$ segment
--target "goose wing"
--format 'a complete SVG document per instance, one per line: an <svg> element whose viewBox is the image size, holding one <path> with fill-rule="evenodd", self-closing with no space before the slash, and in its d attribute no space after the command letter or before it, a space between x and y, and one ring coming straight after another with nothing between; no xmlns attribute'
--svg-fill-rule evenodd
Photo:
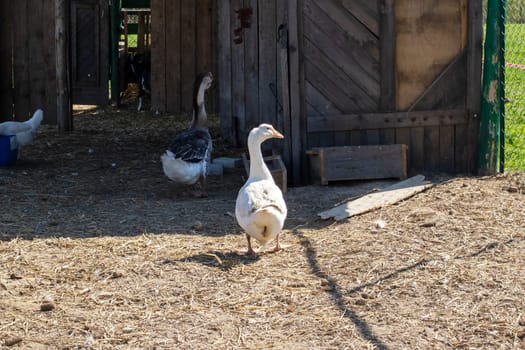
<svg viewBox="0 0 525 350"><path fill-rule="evenodd" d="M170 145L168 149L174 154L175 158L179 158L184 161L197 163L208 159L211 153L211 146L212 142L208 129L198 129L189 129L177 134L175 138Z"/></svg>
<svg viewBox="0 0 525 350"><path fill-rule="evenodd" d="M281 191L272 181L266 180L247 183L239 192L236 205L236 212L241 217L247 217L259 210L271 207L284 216L287 214L287 208Z"/></svg>

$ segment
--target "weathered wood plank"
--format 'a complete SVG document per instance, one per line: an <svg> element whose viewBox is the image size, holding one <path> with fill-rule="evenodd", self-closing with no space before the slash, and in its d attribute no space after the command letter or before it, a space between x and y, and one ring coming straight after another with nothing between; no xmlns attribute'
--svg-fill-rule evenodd
<svg viewBox="0 0 525 350"><path fill-rule="evenodd" d="M45 0L41 17L47 18L46 27L43 31L43 42L46 43L42 52L43 58L45 83L44 100L43 104L44 112L44 123L54 125L58 124L58 105L62 103L64 107L65 111L59 114L65 114L64 118L69 121L62 130L72 130L73 126L71 111L70 87L66 84L67 94L63 102L57 102L58 91L57 82L58 77L57 70L59 64L56 60L58 52L63 52L65 62L61 64L66 73L70 67L69 60L69 42L62 51L57 50L57 40L55 39L56 25L56 21L54 0ZM66 4L65 14L69 15L69 5ZM69 25L69 16L68 16L65 25ZM65 79L67 79L67 74L64 74ZM49 31L49 27L54 29Z"/></svg>
<svg viewBox="0 0 525 350"><path fill-rule="evenodd" d="M440 127L425 127L423 131L423 150L422 150L424 161L424 170L432 172L439 170L440 158Z"/></svg>
<svg viewBox="0 0 525 350"><path fill-rule="evenodd" d="M315 1L318 8L326 14L325 18L342 29L344 33L350 37L353 45L368 54L375 62L379 61L380 54L379 51L378 37L372 33L368 27L361 22L359 22L354 14L347 11L345 9L339 1L329 0L331 1ZM366 58L366 54L361 57Z"/></svg>
<svg viewBox="0 0 525 350"><path fill-rule="evenodd" d="M373 100L378 101L379 97L379 78L378 59L371 56L364 50L360 49L359 44L355 43L348 34L335 25L322 11L318 9L314 2L310 0L306 0L309 6L305 9L304 24L304 31L305 35L311 42L315 42L319 49L332 59L354 82L359 82L362 88Z"/></svg>
<svg viewBox="0 0 525 350"><path fill-rule="evenodd" d="M415 127L410 129L409 155L411 168L409 168L409 172L416 172L420 171L424 169L425 161L424 128L422 127Z"/></svg>
<svg viewBox="0 0 525 350"><path fill-rule="evenodd" d="M232 31L231 22L231 9L229 0L225 0L217 2L217 34L216 38L217 50L217 82L219 90L219 107L221 134L235 146L237 146L237 140L233 131L232 102L232 72L231 35Z"/></svg>
<svg viewBox="0 0 525 350"><path fill-rule="evenodd" d="M347 113L363 111L370 112L377 109L378 102L372 98L363 90L359 83L354 82L349 76L328 57L313 43L309 39L304 39L304 54L306 58L306 64L315 67L315 71L321 72L317 76L320 84L331 85L332 89L336 89L336 94L341 96L349 105L347 110L342 110ZM338 99L338 96L331 96L328 92L329 100ZM307 71L306 75L307 81L311 79Z"/></svg>
<svg viewBox="0 0 525 350"><path fill-rule="evenodd" d="M181 7L180 11L181 19L180 21L181 25L180 29L181 37L181 111L186 112L191 112L192 110L193 85L196 74L196 12L195 1L191 0L181 0Z"/></svg>
<svg viewBox="0 0 525 350"><path fill-rule="evenodd" d="M428 189L434 185L425 180L424 176L417 175L381 190L381 191L369 194L326 211L319 213L318 216L325 220L332 218L338 221L390 205L409 198Z"/></svg>
<svg viewBox="0 0 525 350"><path fill-rule="evenodd" d="M290 95L291 140L292 142L292 177L294 185L300 185L304 181L303 172L306 166L303 141L305 138L303 106L302 107L304 92L304 78L303 63L300 57L300 53L302 49L301 38L303 31L302 17L303 5L302 0L291 0L288 2L289 32L289 39L288 43L289 53Z"/></svg>
<svg viewBox="0 0 525 350"><path fill-rule="evenodd" d="M380 75L381 79L380 96L380 111L395 111L396 107L396 43L395 39L396 34L395 27L395 17L393 0L379 0L380 14Z"/></svg>
<svg viewBox="0 0 525 350"><path fill-rule="evenodd" d="M305 82L305 96L307 104L312 109L306 113L308 117L313 116L319 116L334 115L343 114L343 110L339 109L329 100L314 86L308 81Z"/></svg>
<svg viewBox="0 0 525 350"><path fill-rule="evenodd" d="M244 43L235 43L231 37L231 64L232 70L231 74L232 88L232 102L233 124L234 133L238 143L245 146L247 132L246 128L245 93L245 75L244 52ZM231 28L235 29L239 27L239 21L235 11L243 7L243 0L231 0L230 16L231 24Z"/></svg>
<svg viewBox="0 0 525 350"><path fill-rule="evenodd" d="M469 0L467 9L468 17L468 44L467 73L467 108L469 112L468 139L466 158L462 158L468 165L468 171L472 173L477 172L477 155L479 128L479 124L480 120L479 116L481 103L481 76L482 54L483 27L482 4L482 0ZM458 156L466 156L459 146L456 151Z"/></svg>
<svg viewBox="0 0 525 350"><path fill-rule="evenodd" d="M322 184L326 184L331 181L372 179L393 178L405 178L407 174L406 161L406 145L369 145L363 146L325 147L317 148L307 151L310 156L311 162L319 162L319 166L315 165L314 168L321 169L317 175Z"/></svg>
<svg viewBox="0 0 525 350"><path fill-rule="evenodd" d="M466 84L467 74L466 70L467 56L466 50L462 50L423 92L412 104L407 111L418 110L445 109L450 109L465 108L466 98Z"/></svg>
<svg viewBox="0 0 525 350"><path fill-rule="evenodd" d="M471 166L469 160L471 157L470 153L472 150L469 144L469 124L466 125L456 125L455 128L454 152L455 162L455 173L461 174L465 174L472 173ZM469 118L469 123L471 119Z"/></svg>
<svg viewBox="0 0 525 350"><path fill-rule="evenodd" d="M165 112L167 107L166 102L166 35L165 0L151 0L151 14L152 18L151 29L152 34L151 49L151 65L152 107L155 111Z"/></svg>
<svg viewBox="0 0 525 350"><path fill-rule="evenodd" d="M279 11L277 20L279 24L278 34L279 40L279 53L278 68L279 76L278 80L280 82L277 86L277 96L280 97L281 106L278 115L278 128L283 131L285 138L283 144L283 159L290 169L292 163L291 142L291 138L290 101L289 62L288 64L288 28L286 24L287 18L287 8L283 6L284 2L277 2L277 10L285 12L279 16ZM291 181L291 172L288 172L289 181Z"/></svg>
<svg viewBox="0 0 525 350"><path fill-rule="evenodd" d="M347 95L343 90L333 83L330 79L326 79L325 71L321 70L309 60L306 60L304 65L306 81L308 82L318 90L332 103L336 106L336 108L347 113L358 112L362 110L355 104L355 100ZM305 46L307 46L306 41L305 42Z"/></svg>
<svg viewBox="0 0 525 350"><path fill-rule="evenodd" d="M212 29L212 0L198 0L196 3L196 21L195 25L196 37L196 73L212 71L212 58L213 54L212 47Z"/></svg>
<svg viewBox="0 0 525 350"><path fill-rule="evenodd" d="M366 129L377 129L400 128L447 125L467 124L467 112L461 109L459 110L425 111L378 113L344 114L340 115L309 117L307 119L307 132L336 131Z"/></svg>
<svg viewBox="0 0 525 350"><path fill-rule="evenodd" d="M26 29L32 27L28 21L29 7L28 1L16 1L12 3L13 13L16 13L16 19L13 23L13 66L14 88L14 112L15 120L24 121L30 117L30 99L29 52L29 36Z"/></svg>
<svg viewBox="0 0 525 350"><path fill-rule="evenodd" d="M396 128L395 131L395 143L399 144L403 144L407 145L408 150L407 154L407 168L408 176L410 176L414 174L411 170L412 169L410 155L410 147L411 149L410 140L410 128L404 127L406 128Z"/></svg>
<svg viewBox="0 0 525 350"><path fill-rule="evenodd" d="M245 85L244 90L246 110L245 118L247 131L257 126L260 122L262 116L259 116L259 89L258 58L259 54L258 31L258 15L257 0L244 0L244 8L250 8L253 12L250 21L252 25L248 28L243 28L244 58L244 73ZM265 148L269 146L266 144Z"/></svg>
<svg viewBox="0 0 525 350"><path fill-rule="evenodd" d="M396 143L396 133L394 128L391 128L387 129L380 129L379 132L380 144L387 145Z"/></svg>
<svg viewBox="0 0 525 350"><path fill-rule="evenodd" d="M69 45L68 40L68 18L70 18L70 14L69 1L64 0L56 1L52 7L52 11L55 24L53 38L55 43L53 46L55 55L54 56L55 59L52 66L54 68L56 84L56 90L50 94L56 96L51 101L56 109L56 116L54 117L58 125L59 130L64 131L69 131L73 129L73 123L71 107L71 91L68 82L69 60L68 49ZM50 118L45 116L51 112L44 110L44 118Z"/></svg>
<svg viewBox="0 0 525 350"><path fill-rule="evenodd" d="M411 106L413 102L424 90L443 70L461 50L461 39L462 33L461 29L460 16L461 9L459 1L447 1L419 0L416 7L413 0L395 0L396 24L396 47L397 91L397 110L404 110ZM413 25L416 23L424 23L424 25Z"/></svg>
<svg viewBox="0 0 525 350"><path fill-rule="evenodd" d="M456 143L455 134L455 126L441 126L439 132L439 171L444 172L451 173L455 173L455 141Z"/></svg>
<svg viewBox="0 0 525 350"><path fill-rule="evenodd" d="M0 122L5 121L12 120L13 114L13 110L12 106L13 102L13 92L11 84L12 80L12 61L11 57L12 47L12 33L11 12L12 1L1 1L0 4L0 80Z"/></svg>
<svg viewBox="0 0 525 350"><path fill-rule="evenodd" d="M370 145L376 145L380 144L380 136L379 131L380 130L376 129L365 130L365 140L364 142L362 141L363 144Z"/></svg>
<svg viewBox="0 0 525 350"><path fill-rule="evenodd" d="M44 30L49 31L48 27L46 22L50 20L42 16L44 8L44 4L42 0L26 0L31 11L27 14L28 18L28 23L31 23L31 32L28 36L28 65L34 69L29 69L30 90L29 88L29 110L33 111L39 108L45 108L45 99L46 83L44 59L44 54L47 45L52 43L44 42ZM42 67L37 70L36 67Z"/></svg>
<svg viewBox="0 0 525 350"><path fill-rule="evenodd" d="M277 39L276 6L275 0L268 1L258 0L258 38L259 42L258 73L258 84L259 98L258 105L260 120L262 121L266 120L274 125L278 125L277 108L276 98L278 96L275 89L277 85Z"/></svg>
<svg viewBox="0 0 525 350"><path fill-rule="evenodd" d="M367 0L343 0L342 3L345 8L371 31L375 36L380 37L380 26L377 5L375 1Z"/></svg>
<svg viewBox="0 0 525 350"><path fill-rule="evenodd" d="M182 66L183 59L181 34L182 32L181 24L182 18L181 16L182 4L181 0L170 0L165 2L165 9L166 13L175 17L165 21L165 32L166 38L164 43L165 47L164 56L164 61L167 66L162 68L165 73L165 85L166 105L166 111L178 111L187 110L182 107L182 98L188 98L187 94L187 90L185 91L186 95L182 95L182 71L187 68ZM186 89L189 88L186 81ZM190 78L188 73L186 79Z"/></svg>

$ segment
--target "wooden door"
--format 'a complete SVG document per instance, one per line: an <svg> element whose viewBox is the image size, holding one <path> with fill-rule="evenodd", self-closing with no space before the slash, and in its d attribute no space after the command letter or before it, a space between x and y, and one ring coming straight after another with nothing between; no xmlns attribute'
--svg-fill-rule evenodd
<svg viewBox="0 0 525 350"><path fill-rule="evenodd" d="M72 103L77 104L93 104L105 107L108 103L109 59L108 55L109 51L109 9L107 0L72 0L70 6L71 20L70 31Z"/></svg>
<svg viewBox="0 0 525 350"><path fill-rule="evenodd" d="M476 130L480 83L481 39L480 1L444 0L438 3L431 0L325 0L291 0L289 9L290 111L292 142L291 150L293 183L304 183L307 167L306 150L312 147L406 143L409 149L408 164L410 173L424 171L467 172L472 170L476 149Z"/></svg>

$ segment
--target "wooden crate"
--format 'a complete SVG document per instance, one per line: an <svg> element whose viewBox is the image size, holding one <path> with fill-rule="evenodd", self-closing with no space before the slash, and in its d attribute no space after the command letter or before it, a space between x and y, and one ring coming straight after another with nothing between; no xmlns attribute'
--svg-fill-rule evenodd
<svg viewBox="0 0 525 350"><path fill-rule="evenodd" d="M274 180L276 184L281 190L283 194L287 192L287 172L285 164L282 160L280 155L272 155L270 156L264 156L263 158L271 173ZM245 153L243 153L242 158L245 170L247 175L249 176L250 161Z"/></svg>
<svg viewBox="0 0 525 350"><path fill-rule="evenodd" d="M325 185L332 181L372 179L395 178L403 179L407 177L407 146L404 144L396 144L394 145L379 145L357 146L331 147L321 147L308 150L307 153L310 157L310 164L313 177L315 182Z"/></svg>

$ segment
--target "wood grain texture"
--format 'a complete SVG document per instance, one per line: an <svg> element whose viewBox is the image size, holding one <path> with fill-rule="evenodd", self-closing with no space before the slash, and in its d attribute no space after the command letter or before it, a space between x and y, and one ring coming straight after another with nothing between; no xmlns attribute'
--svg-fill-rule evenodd
<svg viewBox="0 0 525 350"><path fill-rule="evenodd" d="M164 25L164 52L160 53L164 56L160 59L165 62L165 67L161 67L161 71L164 71L164 77L165 83L164 90L166 111L180 111L184 110L182 103L183 98L188 98L188 91L183 97L182 90L183 51L182 46L182 27L181 8L182 4L181 0L170 0L165 2L165 13L174 15L172 18L166 18ZM186 89L190 85L186 81ZM186 79L192 78L187 74Z"/></svg>
<svg viewBox="0 0 525 350"><path fill-rule="evenodd" d="M313 164L313 169L317 171L316 175L319 181L323 184L333 181L354 180L392 178L404 178L407 176L406 159L406 145L367 145L365 146L323 147L315 148L307 151Z"/></svg>
<svg viewBox="0 0 525 350"><path fill-rule="evenodd" d="M397 110L406 110L413 102L440 73L461 50L462 38L462 27L460 19L461 7L460 0L445 0L437 2L432 0L421 0L416 2L411 0L396 0L395 4L396 22L396 66L398 83L397 84Z"/></svg>
<svg viewBox="0 0 525 350"><path fill-rule="evenodd" d="M307 127L308 132L337 131L348 130L382 129L416 127L465 124L468 122L467 111L460 109L459 110L427 111L400 112L386 113L374 113L348 114L327 116L309 117Z"/></svg>
<svg viewBox="0 0 525 350"><path fill-rule="evenodd" d="M426 181L423 175L417 175L393 185L389 186L378 192L371 193L359 198L318 214L324 220L332 218L338 221L354 216L362 214L385 206L394 204L400 201L411 197L416 194L424 191L433 186L430 182Z"/></svg>
<svg viewBox="0 0 525 350"><path fill-rule="evenodd" d="M180 50L181 54L181 86L180 90L181 98L181 112L191 112L192 108L193 86L196 74L196 53L197 49L196 34L196 5L195 1L185 0L181 0L180 17L180 24L181 46Z"/></svg>
<svg viewBox="0 0 525 350"><path fill-rule="evenodd" d="M11 81L12 83L12 60L11 56L12 48L12 21L11 23L12 16L10 16L11 12L11 1L2 1L0 4L0 80L0 122L5 121L12 120L13 114L13 91Z"/></svg>
<svg viewBox="0 0 525 350"><path fill-rule="evenodd" d="M152 106L153 110L163 112L167 110L166 97L166 57L166 32L165 28L166 22L166 17L165 0L151 0L151 13L152 17L151 30L152 34L151 49L151 68Z"/></svg>
<svg viewBox="0 0 525 350"><path fill-rule="evenodd" d="M217 33L216 37L217 59L216 65L217 67L217 84L220 93L218 97L221 132L222 135L235 146L237 146L237 140L233 131L232 98L232 68L231 64L232 60L231 33L231 23L230 0L226 0L217 2Z"/></svg>

